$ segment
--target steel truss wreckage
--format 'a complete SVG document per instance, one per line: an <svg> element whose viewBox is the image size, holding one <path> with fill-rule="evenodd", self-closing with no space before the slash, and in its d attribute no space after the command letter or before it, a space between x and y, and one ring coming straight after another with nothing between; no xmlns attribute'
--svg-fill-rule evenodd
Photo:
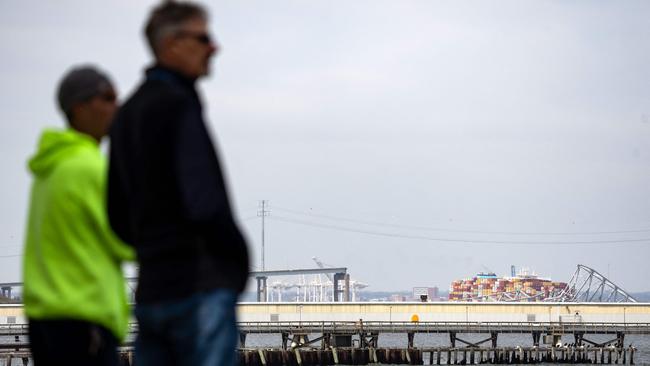
<svg viewBox="0 0 650 366"><path fill-rule="evenodd" d="M508 292L502 292L490 295L471 297L468 301L479 301L488 302L492 301L511 302L533 301L556 302L612 302L616 303L631 302L638 302L631 295L597 271L584 265L579 264L576 269L566 287L561 290L557 290L553 293L549 294L540 293L532 295L521 290L517 290Z"/></svg>
<svg viewBox="0 0 650 366"><path fill-rule="evenodd" d="M576 270L570 280L567 287L555 298L550 301L571 302L613 302L617 303L628 302L638 302L631 295L597 271L589 267L579 264Z"/></svg>

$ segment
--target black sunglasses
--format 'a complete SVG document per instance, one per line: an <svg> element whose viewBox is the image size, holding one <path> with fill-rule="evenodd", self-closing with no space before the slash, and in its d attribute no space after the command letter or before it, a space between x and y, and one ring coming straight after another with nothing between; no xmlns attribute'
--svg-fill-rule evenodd
<svg viewBox="0 0 650 366"><path fill-rule="evenodd" d="M209 44L213 43L211 36L207 33L196 33L185 31L181 31L176 34L176 37L183 38L191 38L205 45L209 45Z"/></svg>

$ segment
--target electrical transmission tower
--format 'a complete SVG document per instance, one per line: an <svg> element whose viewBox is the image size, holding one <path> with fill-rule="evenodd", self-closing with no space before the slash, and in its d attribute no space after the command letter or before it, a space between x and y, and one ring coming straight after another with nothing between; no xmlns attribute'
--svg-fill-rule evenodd
<svg viewBox="0 0 650 366"><path fill-rule="evenodd" d="M259 202L257 215L261 218L261 240L262 238L261 245L261 270L265 272L265 216L269 216L270 212L268 209L268 200L262 200Z"/></svg>

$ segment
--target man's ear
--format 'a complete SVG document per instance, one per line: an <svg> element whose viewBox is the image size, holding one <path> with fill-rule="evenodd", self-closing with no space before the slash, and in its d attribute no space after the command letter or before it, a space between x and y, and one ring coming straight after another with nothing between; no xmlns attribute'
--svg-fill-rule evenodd
<svg viewBox="0 0 650 366"><path fill-rule="evenodd" d="M173 36L166 36L161 40L160 45L159 52L161 55L178 54L179 51L176 40Z"/></svg>
<svg viewBox="0 0 650 366"><path fill-rule="evenodd" d="M72 127L79 127L75 125L75 121L85 112L86 108L86 103L77 103L71 107L70 110L68 117L69 117L69 125Z"/></svg>

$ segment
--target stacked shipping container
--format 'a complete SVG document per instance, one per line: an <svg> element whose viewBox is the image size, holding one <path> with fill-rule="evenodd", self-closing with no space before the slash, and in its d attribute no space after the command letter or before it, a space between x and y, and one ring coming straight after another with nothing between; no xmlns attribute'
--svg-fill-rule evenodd
<svg viewBox="0 0 650 366"><path fill-rule="evenodd" d="M566 287L568 284L561 282L555 282L550 279L540 278L535 275L525 272L513 277L498 277L493 273L479 273L474 277L460 280L456 280L451 283L449 294L449 301L492 301L505 296L509 299L515 298L521 301L540 301L553 296Z"/></svg>

